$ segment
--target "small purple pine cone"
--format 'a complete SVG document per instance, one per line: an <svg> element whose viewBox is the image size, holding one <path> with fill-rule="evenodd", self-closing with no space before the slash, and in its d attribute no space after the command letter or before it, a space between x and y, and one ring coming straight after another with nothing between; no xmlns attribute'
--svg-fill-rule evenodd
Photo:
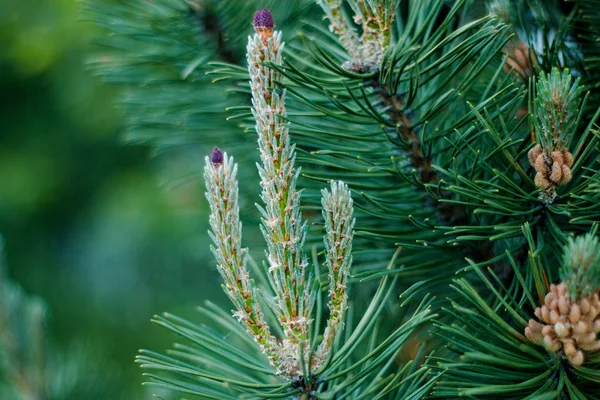
<svg viewBox="0 0 600 400"><path fill-rule="evenodd" d="M214 164L221 164L223 161L223 154L221 150L217 147L215 147L212 151L210 155L211 162Z"/></svg>
<svg viewBox="0 0 600 400"><path fill-rule="evenodd" d="M273 17L269 9L264 9L260 11L257 11L254 15L254 19L253 23L255 29L274 29L274 24Z"/></svg>

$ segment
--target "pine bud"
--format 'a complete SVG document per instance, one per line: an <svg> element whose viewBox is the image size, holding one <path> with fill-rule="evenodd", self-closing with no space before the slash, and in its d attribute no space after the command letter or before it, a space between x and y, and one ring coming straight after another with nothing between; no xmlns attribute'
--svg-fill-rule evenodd
<svg viewBox="0 0 600 400"><path fill-rule="evenodd" d="M542 73L536 87L535 111L533 115L536 139L538 144L531 149L528 154L529 161L536 171L535 184L541 190L540 199L547 204L551 204L556 197L556 188L571 181L572 175L573 156L566 147L569 136L575 133L576 125L576 120L581 102L581 93L583 89L579 84L579 79L572 83L572 78L567 68L561 74L557 69L553 69L552 73L547 75Z"/></svg>
<svg viewBox="0 0 600 400"><path fill-rule="evenodd" d="M343 325L343 317L347 308L347 287L352 261L352 241L354 233L353 201L349 187L342 181L332 181L330 185L332 191L322 190L322 210L325 221L326 235L324 239L326 260L329 273L329 305L330 315L324 335L323 341L319 347L317 354L317 365L321 364L328 358L337 334Z"/></svg>
<svg viewBox="0 0 600 400"><path fill-rule="evenodd" d="M269 9L262 9L264 10L258 11L254 14L254 18L253 23L256 33L260 35L261 39L265 42L273 36L274 22L272 14Z"/></svg>
<svg viewBox="0 0 600 400"><path fill-rule="evenodd" d="M563 265L560 272L561 279L565 283L567 291L571 294L572 300L588 296L600 289L600 244L598 238L591 233L574 239L570 238L565 250L563 261ZM582 307L586 307L584 312L589 312L589 303L587 300Z"/></svg>
<svg viewBox="0 0 600 400"><path fill-rule="evenodd" d="M264 28L273 29L274 25L273 18L271 13L269 9L264 9L256 12L254 16L254 29L260 29Z"/></svg>
<svg viewBox="0 0 600 400"><path fill-rule="evenodd" d="M534 115L534 123L536 138L547 156L556 151L563 151L568 137L573 134L576 128L576 121L582 99L583 88L579 83L579 79L574 81L567 68L562 73L555 67L550 74L541 73L536 86L536 93Z"/></svg>
<svg viewBox="0 0 600 400"><path fill-rule="evenodd" d="M221 150L217 147L215 147L212 151L210 157L210 159L212 164L218 165L222 164L223 160L223 154Z"/></svg>
<svg viewBox="0 0 600 400"><path fill-rule="evenodd" d="M361 71L365 72L378 70L384 53L390 47L393 35L392 30L396 13L392 11L398 8L400 0L386 0L385 4L372 1L348 1L348 5L353 13L352 20L358 25L362 26L362 34L359 39L353 25L346 18L343 11L344 5L342 0L315 0L325 12L327 18L331 23L330 30L338 35L340 42L352 57L351 61L343 63L343 67L357 72Z"/></svg>

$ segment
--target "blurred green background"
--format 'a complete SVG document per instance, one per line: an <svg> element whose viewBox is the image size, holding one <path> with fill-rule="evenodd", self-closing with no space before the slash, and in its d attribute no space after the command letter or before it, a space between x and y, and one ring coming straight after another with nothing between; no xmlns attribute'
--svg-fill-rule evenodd
<svg viewBox="0 0 600 400"><path fill-rule="evenodd" d="M167 310L184 316L193 314L193 307L207 298L223 299L206 241L207 219L203 188L198 178L173 188L161 186L160 177L166 166L152 156L152 149L125 145L119 140L122 118L115 104L118 89L103 85L86 69L85 60L93 52L94 25L79 20L79 3L75 0L1 0L0 5L0 231L6 243L6 257L11 277L28 291L46 300L52 313L49 328L59 345L81 341L103 356L108 384L126 399L150 397L141 388L142 375L133 360L138 348L164 349L174 337L148 321L154 313Z"/></svg>

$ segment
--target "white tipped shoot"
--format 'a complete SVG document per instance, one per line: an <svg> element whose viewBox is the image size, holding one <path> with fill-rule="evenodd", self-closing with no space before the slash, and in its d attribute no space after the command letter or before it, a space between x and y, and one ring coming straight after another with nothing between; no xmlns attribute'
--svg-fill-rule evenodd
<svg viewBox="0 0 600 400"><path fill-rule="evenodd" d="M214 244L211 249L217 261L217 268L224 281L224 290L236 308L235 316L246 325L248 331L259 345L274 367L279 368L281 363L281 358L277 349L275 337L271 334L258 302L257 290L246 268L246 259L247 249L241 247L242 237L242 226L239 216L237 166L234 162L233 158L221 153L219 149L214 149L210 157L206 157L205 162L204 177L207 189L206 196L211 210L209 220L211 230L209 234Z"/></svg>
<svg viewBox="0 0 600 400"><path fill-rule="evenodd" d="M261 163L257 166L261 180L263 206L258 206L262 216L261 230L267 244L267 268L269 283L275 295L273 302L275 315L284 337L278 339L272 335L261 311L258 292L246 269L246 249L241 247L242 229L239 217L237 167L232 158L216 149L206 159L205 178L211 213L210 218L211 232L218 269L223 278L225 291L236 308L234 316L246 324L248 332L252 334L280 376L290 380L312 375L329 355L335 338L341 327L347 306L347 287L349 271L352 260L351 254L354 223L352 201L348 187L342 182L331 182L331 192L323 190L323 211L326 229L325 244L329 274L329 306L330 314L323 340L316 353L312 354L310 332L314 305L318 288L303 250L308 228L300 212L300 192L295 188L300 170L295 168L295 147L291 142L286 121L285 92L279 93L275 88L282 74L264 64L283 65L281 51L283 47L280 32L273 31L272 17L268 9L257 12L254 19L256 34L249 38L247 55L251 80L253 112L256 122Z"/></svg>
<svg viewBox="0 0 600 400"><path fill-rule="evenodd" d="M324 362L328 357L337 333L343 326L344 314L347 308L347 288L348 278L352 261L352 243L354 231L353 202L348 186L342 181L331 181L331 192L325 189L322 190L322 211L325 222L326 235L324 239L326 254L326 263L328 268L329 286L329 295L330 299L328 304L330 315L324 335L323 341L320 345L317 354L318 362Z"/></svg>

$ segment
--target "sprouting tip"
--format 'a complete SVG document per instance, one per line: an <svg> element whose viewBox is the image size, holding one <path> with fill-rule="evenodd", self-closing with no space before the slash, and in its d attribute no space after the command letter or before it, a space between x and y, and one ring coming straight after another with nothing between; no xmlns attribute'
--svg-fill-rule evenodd
<svg viewBox="0 0 600 400"><path fill-rule="evenodd" d="M255 30L270 29L274 29L274 24L273 17L269 9L262 9L264 10L258 11L254 14L254 18L253 23Z"/></svg>

